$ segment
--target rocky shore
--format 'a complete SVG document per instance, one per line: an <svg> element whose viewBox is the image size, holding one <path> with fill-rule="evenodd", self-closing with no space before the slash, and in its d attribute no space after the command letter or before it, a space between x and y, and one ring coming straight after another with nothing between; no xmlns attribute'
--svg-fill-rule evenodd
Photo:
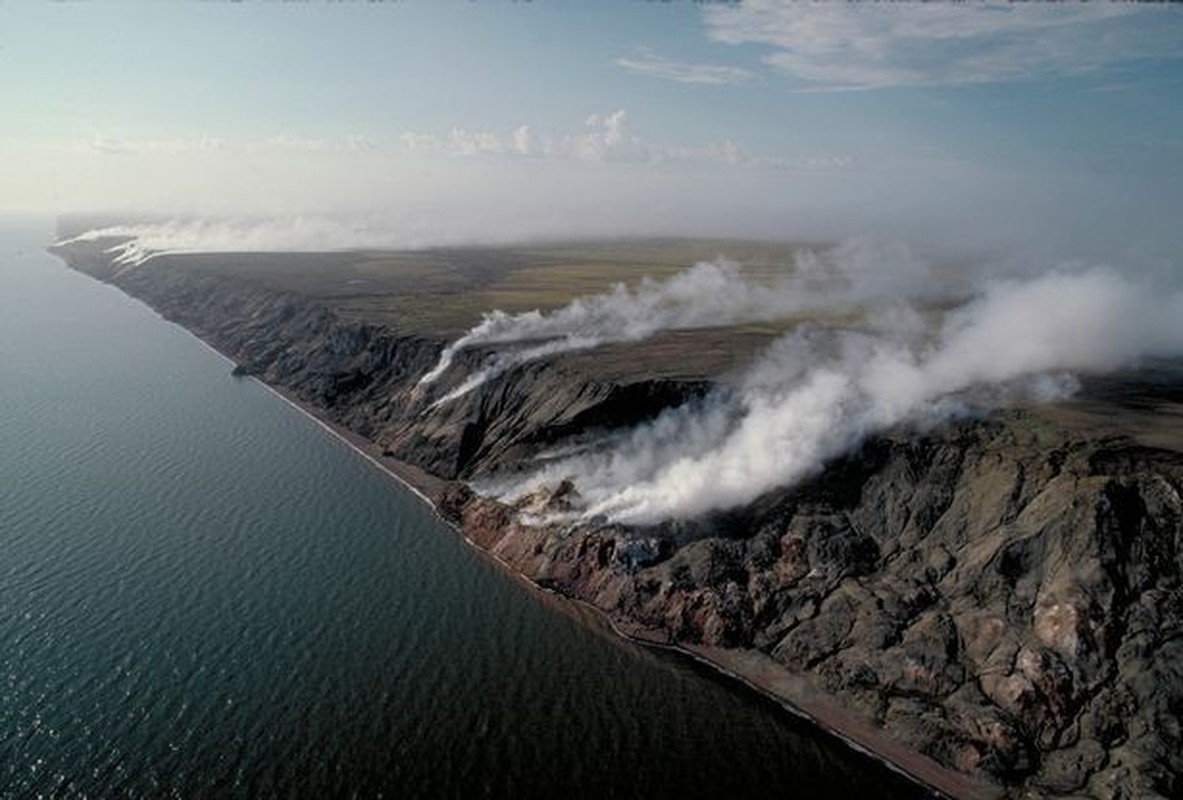
<svg viewBox="0 0 1183 800"><path fill-rule="evenodd" d="M767 692L945 794L960 797L1014 796L1183 797L1183 384L1176 364L1088 382L1078 400L961 418L924 430L901 428L882 433L803 484L767 493L745 508L686 522L638 528L606 523L546 524L535 521L578 501L570 483L507 505L474 492L469 482L512 471L549 448L652 418L662 410L704 395L719 378L710 374L659 374L644 368L646 353L621 345L572 358L526 363L448 405L430 407L417 385L447 342L415 329L345 318L314 299L258 282L186 267L185 256L160 256L141 269L117 270L96 241L56 249L70 266L118 286L235 360L237 373L254 376L345 431L422 490L468 539L538 586L592 606L627 636L684 649ZM478 349L461 352L439 390L453 388L483 357ZM676 344L676 333L650 347Z"/></svg>

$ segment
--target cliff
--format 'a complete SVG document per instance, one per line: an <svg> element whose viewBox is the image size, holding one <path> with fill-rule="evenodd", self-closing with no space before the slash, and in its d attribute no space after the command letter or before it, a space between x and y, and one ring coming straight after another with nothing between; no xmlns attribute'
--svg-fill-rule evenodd
<svg viewBox="0 0 1183 800"><path fill-rule="evenodd" d="M114 284L233 358L240 368L379 446L386 455L450 481L433 500L470 540L540 586L599 608L621 631L648 641L679 646L738 674L947 793L968 796L1183 796L1183 452L1179 449L1183 387L1176 365L1087 383L1080 401L960 418L927 430L891 429L800 485L770 492L741 510L643 528L604 523L547 524L525 521L570 506L577 491L569 483L508 506L474 493L467 482L511 471L548 448L654 417L662 410L706 393L723 378L715 367L656 370L654 348L621 345L558 361L538 360L499 376L455 402L432 408L422 398L417 379L432 368L447 339L429 331L347 317L320 300L259 281L187 267L185 257L159 257L144 268L117 271L97 245L77 244L58 251L71 266ZM476 349L462 352L444 391L483 359Z"/></svg>

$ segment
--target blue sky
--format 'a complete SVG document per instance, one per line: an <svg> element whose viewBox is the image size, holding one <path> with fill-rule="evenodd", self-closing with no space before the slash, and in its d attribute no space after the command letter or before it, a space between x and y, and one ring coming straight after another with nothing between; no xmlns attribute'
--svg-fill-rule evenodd
<svg viewBox="0 0 1183 800"><path fill-rule="evenodd" d="M906 231L927 235L1118 240L1124 245L1175 246L1183 169L1183 10L1172 6L1090 5L835 5L651 3L25 3L0 0L0 209L47 211L113 208L171 213L364 213L413 218L426 237L442 221L476 239L491 230L528 235L671 232L774 236Z"/></svg>

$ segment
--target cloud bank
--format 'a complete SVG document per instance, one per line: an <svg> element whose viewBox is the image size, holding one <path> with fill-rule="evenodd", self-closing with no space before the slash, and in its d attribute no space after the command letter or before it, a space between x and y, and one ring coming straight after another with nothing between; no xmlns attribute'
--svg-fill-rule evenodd
<svg viewBox="0 0 1183 800"><path fill-rule="evenodd" d="M582 129L574 132L547 133L528 123L504 133L486 130L474 132L457 126L445 134L417 131L405 131L398 140L408 153L467 159L489 157L597 164L674 164L773 170L843 170L855 164L851 156L827 154L792 155L747 153L729 139L690 145L676 145L647 140L634 131L629 113L622 108L606 113L592 113L584 119ZM710 72L738 68L686 65L675 65L671 62L621 59L617 63L637 72L662 65L669 77L678 73L684 82L715 83L738 83L740 73Z"/></svg>
<svg viewBox="0 0 1183 800"><path fill-rule="evenodd" d="M632 132L630 118L625 110L619 109L607 114L592 113L584 121L584 130L556 137L539 133L532 125L524 124L505 135L489 131L472 132L456 126L447 135L441 136L434 133L407 131L399 139L404 148L413 153L459 157L504 156L597 162L643 162L655 159L663 150L645 143Z"/></svg>

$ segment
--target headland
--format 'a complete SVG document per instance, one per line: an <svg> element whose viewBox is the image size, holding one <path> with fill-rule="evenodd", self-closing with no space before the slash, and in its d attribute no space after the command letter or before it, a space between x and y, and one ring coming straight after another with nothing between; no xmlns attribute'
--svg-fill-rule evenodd
<svg viewBox="0 0 1183 800"><path fill-rule="evenodd" d="M133 267L113 263L111 241L91 240L54 248L70 266L115 285L190 331L315 418L424 497L474 545L542 591L591 609L622 636L688 653L744 682L943 794L958 797L1175 795L1183 788L1183 735L1178 726L1183 690L1183 371L1171 361L1083 379L1076 395L1050 403L1022 402L877 430L818 470L735 507L670 521L636 523L580 514L579 487L565 480L505 500L479 489L600 441L742 385L742 372L796 325L847 325L849 316L798 316L667 329L491 368L499 354L494 342L459 350L434 386L422 384L445 350L494 307L510 313L554 309L620 280L669 279L695 261L725 254L758 274L775 272L802 246L740 242L651 240L385 253L159 255ZM484 369L487 378L467 392L464 383Z"/></svg>

